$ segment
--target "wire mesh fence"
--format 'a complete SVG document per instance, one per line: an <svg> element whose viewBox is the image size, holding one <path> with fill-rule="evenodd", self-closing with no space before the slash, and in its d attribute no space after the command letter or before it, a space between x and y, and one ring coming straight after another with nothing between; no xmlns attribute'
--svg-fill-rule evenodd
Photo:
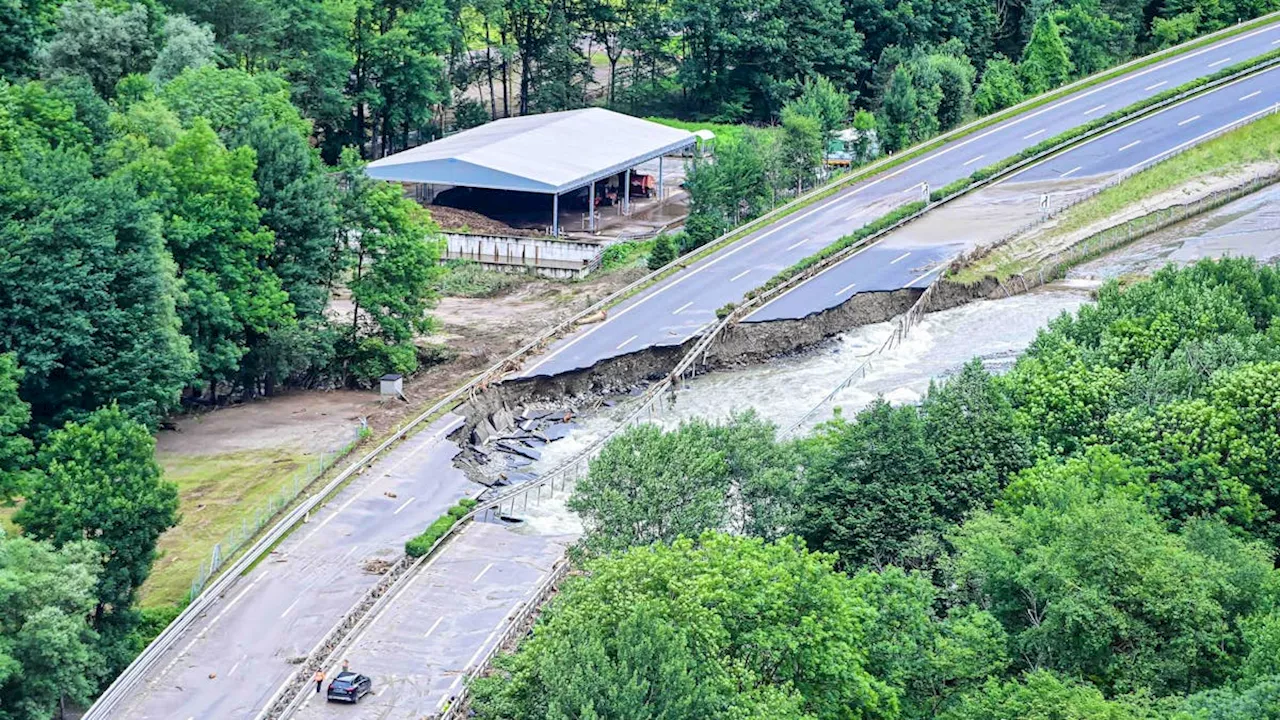
<svg viewBox="0 0 1280 720"><path fill-rule="evenodd" d="M359 428L350 443L340 450L322 453L313 457L289 477L266 502L241 518L241 522L230 530L211 548L208 561L203 564L191 583L190 597L195 598L210 580L241 550L245 547L275 518L298 498L302 491L318 478L350 450L359 439L363 428Z"/></svg>
<svg viewBox="0 0 1280 720"><path fill-rule="evenodd" d="M1065 276L1066 272L1078 264L1123 246L1135 240L1179 223L1251 194L1280 181L1280 172L1258 176L1238 186L1213 192L1187 203L1165 207L1106 229L1047 259L1035 278L1040 283L1048 282ZM1023 286L1028 286L1024 275Z"/></svg>

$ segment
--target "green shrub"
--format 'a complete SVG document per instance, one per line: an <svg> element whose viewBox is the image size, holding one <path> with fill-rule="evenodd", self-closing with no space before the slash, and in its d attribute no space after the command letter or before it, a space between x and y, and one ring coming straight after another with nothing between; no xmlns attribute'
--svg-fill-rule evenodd
<svg viewBox="0 0 1280 720"><path fill-rule="evenodd" d="M441 538L463 517L477 504L476 500L469 498L464 498L429 525L423 532L407 541L405 545L405 552L409 557L417 558L427 554L435 543Z"/></svg>
<svg viewBox="0 0 1280 720"><path fill-rule="evenodd" d="M653 242L653 247L648 259L647 265L650 270L656 270L666 265L676 258L677 252L677 248L672 241L672 236L665 234L657 236Z"/></svg>
<svg viewBox="0 0 1280 720"><path fill-rule="evenodd" d="M601 270L606 271L630 266L636 263L641 256L650 251L654 241L625 241L616 243L607 247L603 252L601 260Z"/></svg>
<svg viewBox="0 0 1280 720"><path fill-rule="evenodd" d="M948 197L969 187L975 180L972 176L958 179L930 193L930 201L936 202Z"/></svg>
<svg viewBox="0 0 1280 720"><path fill-rule="evenodd" d="M151 643L182 611L188 604L189 600L178 604L144 608L140 611L141 621L134 631L139 651Z"/></svg>
<svg viewBox="0 0 1280 720"><path fill-rule="evenodd" d="M458 297L480 298L493 297L507 292L526 281L524 275L487 270L475 262L467 260L452 260L445 264L446 270L440 280L439 290L442 295Z"/></svg>

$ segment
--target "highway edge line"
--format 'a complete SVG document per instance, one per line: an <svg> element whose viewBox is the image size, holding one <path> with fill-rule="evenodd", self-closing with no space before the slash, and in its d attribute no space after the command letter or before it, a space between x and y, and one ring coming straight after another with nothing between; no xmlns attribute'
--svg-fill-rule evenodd
<svg viewBox="0 0 1280 720"><path fill-rule="evenodd" d="M348 466L320 490L283 512L286 516L268 530L232 564L224 567L157 637L126 667L88 709L81 720L108 720L113 709L163 653L171 649L184 632L240 578L278 546L309 512L324 504L390 447L409 437L424 422L438 418L464 402L470 394L499 379L531 353L536 352L587 317L595 315L653 284L772 222L838 192L843 187L903 163L955 140L1086 88L1264 26L1280 18L1280 10L1140 58L1064 86L948 132L900 154L877 161L793 201L734 230L693 255L680 258L621 289L544 332L404 424L365 455Z"/></svg>

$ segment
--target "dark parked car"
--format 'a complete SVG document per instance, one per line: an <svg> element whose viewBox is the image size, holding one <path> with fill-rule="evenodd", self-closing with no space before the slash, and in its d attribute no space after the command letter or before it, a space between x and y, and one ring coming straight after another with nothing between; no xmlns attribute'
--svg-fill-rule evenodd
<svg viewBox="0 0 1280 720"><path fill-rule="evenodd" d="M360 698L371 692L372 686L371 679L366 676L351 672L340 672L329 684L326 696L327 701L341 701L353 703L357 703Z"/></svg>

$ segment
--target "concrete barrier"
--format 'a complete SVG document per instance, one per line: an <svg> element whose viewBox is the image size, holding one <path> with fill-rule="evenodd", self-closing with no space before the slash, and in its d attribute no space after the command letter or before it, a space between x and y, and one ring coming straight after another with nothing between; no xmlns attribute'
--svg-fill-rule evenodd
<svg viewBox="0 0 1280 720"><path fill-rule="evenodd" d="M473 261L492 269L504 271L531 271L545 277L561 279L572 279L584 276L597 266L604 247L600 242L548 237L522 237L450 232L444 232L447 243L443 260L463 259Z"/></svg>

